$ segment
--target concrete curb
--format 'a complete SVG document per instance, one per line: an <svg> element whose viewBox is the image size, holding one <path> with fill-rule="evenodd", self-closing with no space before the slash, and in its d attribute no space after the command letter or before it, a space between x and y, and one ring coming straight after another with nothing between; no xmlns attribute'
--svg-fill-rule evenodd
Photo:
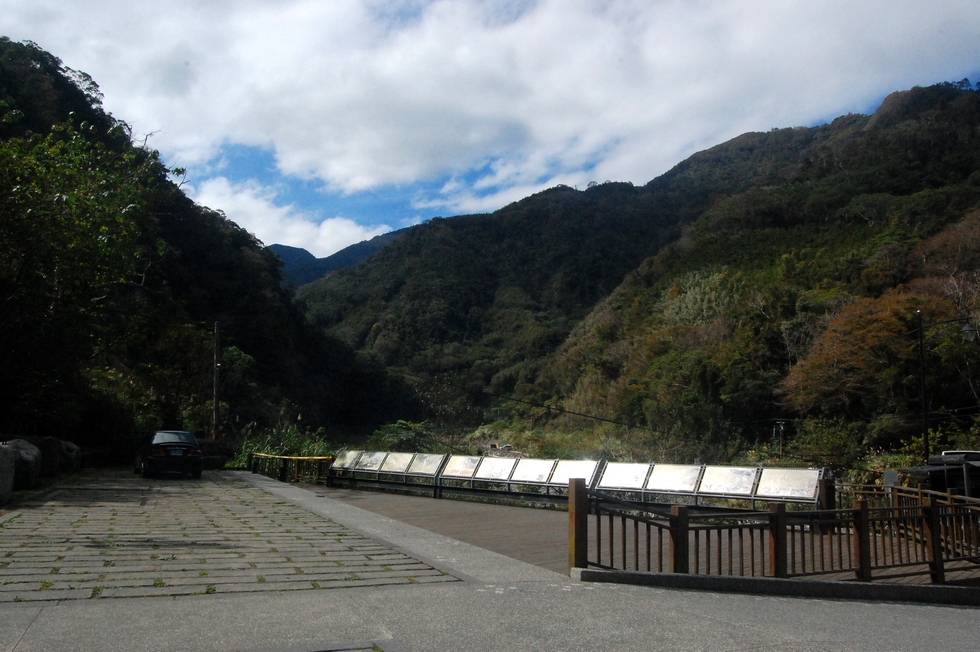
<svg viewBox="0 0 980 652"><path fill-rule="evenodd" d="M926 585L880 584L850 582L834 582L808 579L804 580L770 578L736 577L659 573L577 568L572 570L571 577L583 582L613 583L674 589L777 596L895 602L908 602L976 607L980 605L980 590L973 587Z"/></svg>

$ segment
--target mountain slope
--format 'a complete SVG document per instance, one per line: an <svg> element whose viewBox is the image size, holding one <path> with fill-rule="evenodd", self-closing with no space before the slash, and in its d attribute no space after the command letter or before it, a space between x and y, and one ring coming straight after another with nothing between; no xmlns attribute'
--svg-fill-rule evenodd
<svg viewBox="0 0 980 652"><path fill-rule="evenodd" d="M926 324L980 317L975 252L980 246L976 225L980 215L980 95L948 84L891 95L872 117L842 117L835 135L801 149L798 170L788 183L750 189L719 201L694 222L683 239L648 260L582 323L547 364L547 373L523 394L574 411L634 425L624 448L606 453L628 455L630 450L651 450L668 459L731 459L738 450L753 449L755 455L775 455L774 433L779 430L789 452L810 463L852 465L869 451L895 449L919 436L921 425L915 311L922 310ZM936 326L926 340L928 404L935 441L968 444L980 404L971 388L977 386L978 350L959 341L959 323ZM590 427L574 417L562 416L551 427L583 431Z"/></svg>
<svg viewBox="0 0 980 652"><path fill-rule="evenodd" d="M267 429L290 423L300 415L309 427L329 426L335 434L370 432L376 425L411 413L411 400L375 366L364 364L350 348L312 327L282 284L281 262L245 231L215 211L194 204L172 181L157 153L132 145L126 126L102 111L96 84L35 45L0 39L0 367L0 434L5 438L24 434L60 436L91 447L111 448L126 459L129 445L147 429L164 427L211 431L216 361L219 365L219 430L227 436L249 428Z"/></svg>
<svg viewBox="0 0 980 652"><path fill-rule="evenodd" d="M873 116L848 115L822 126L746 134L695 155L643 187L609 183L579 191L559 186L488 215L438 219L409 230L401 240L360 264L300 289L311 315L332 334L394 366L449 382L458 400L494 408L493 414L514 420L513 428L580 429L580 442L603 430L591 422L537 408L493 403L486 390L629 424L609 436L633 443L602 445L602 454L627 455L633 446L660 456L730 458L734 451L769 437L776 419L853 419L861 445L894 444L909 433L910 399L847 414L792 408L788 375L808 354L833 316L862 297L879 298L918 278L911 270L910 252L968 214L976 202L976 177L980 164L978 94L954 83L890 95ZM954 310L919 297L939 314ZM486 422L489 413L472 415L473 423ZM907 392L905 377L891 392ZM882 420L883 408L898 420Z"/></svg>
<svg viewBox="0 0 980 652"><path fill-rule="evenodd" d="M404 230L396 230L349 246L327 257L317 258L304 249L277 244L269 245L269 249L283 260L283 272L286 282L296 288L312 282L333 271L352 266L372 255L384 245L398 238Z"/></svg>

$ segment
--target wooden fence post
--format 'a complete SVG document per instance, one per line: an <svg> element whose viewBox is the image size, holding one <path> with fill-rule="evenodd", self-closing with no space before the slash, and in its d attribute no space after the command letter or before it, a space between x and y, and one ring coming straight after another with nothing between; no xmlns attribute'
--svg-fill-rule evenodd
<svg viewBox="0 0 980 652"><path fill-rule="evenodd" d="M246 467L252 474L257 473L257 469L254 463L254 456L252 452L247 453Z"/></svg>
<svg viewBox="0 0 980 652"><path fill-rule="evenodd" d="M862 581L872 581L871 552L871 537L870 516L866 500L855 500L853 504L854 532L854 556L858 563L858 567L855 571L857 578Z"/></svg>
<svg viewBox="0 0 980 652"><path fill-rule="evenodd" d="M684 505L673 505L671 509L670 528L671 557L670 562L670 572L688 574L689 570L689 523L690 525L688 507Z"/></svg>
<svg viewBox="0 0 980 652"><path fill-rule="evenodd" d="M571 478L569 482L568 504L569 524L569 542L568 555L569 575L572 568L586 568L588 564L588 525L589 505L585 479L581 478Z"/></svg>
<svg viewBox="0 0 980 652"><path fill-rule="evenodd" d="M284 458L280 460L280 466L278 476L278 480L281 482L286 482L288 477L288 465L287 460Z"/></svg>
<svg viewBox="0 0 980 652"><path fill-rule="evenodd" d="M930 576L933 584L945 584L945 578L943 546L940 518L941 505L932 499L925 499L922 504L925 545L930 568Z"/></svg>
<svg viewBox="0 0 980 652"><path fill-rule="evenodd" d="M769 529L769 559L772 576L778 578L788 578L787 528L786 505L782 503L775 503L770 506Z"/></svg>

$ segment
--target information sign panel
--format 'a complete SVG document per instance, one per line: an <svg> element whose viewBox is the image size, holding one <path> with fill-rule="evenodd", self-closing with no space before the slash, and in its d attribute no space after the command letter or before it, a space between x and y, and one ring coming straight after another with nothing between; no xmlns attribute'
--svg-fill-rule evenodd
<svg viewBox="0 0 980 652"><path fill-rule="evenodd" d="M656 464L651 473L646 488L651 491L682 492L693 493L697 487L697 483L701 470L701 466L691 465Z"/></svg>
<svg viewBox="0 0 980 652"><path fill-rule="evenodd" d="M379 470L387 454L386 452L363 452L357 463L356 470L371 471L375 471Z"/></svg>
<svg viewBox="0 0 980 652"><path fill-rule="evenodd" d="M437 473L441 464L445 457L445 454L428 454L420 453L416 455L409 468L409 474L433 476Z"/></svg>
<svg viewBox="0 0 980 652"><path fill-rule="evenodd" d="M617 463L613 462L606 465L598 485L601 488L632 489L639 490L643 489L651 464L639 463Z"/></svg>
<svg viewBox="0 0 980 652"><path fill-rule="evenodd" d="M815 499L818 491L819 470L813 469L789 469L763 468L756 495L770 497Z"/></svg>
<svg viewBox="0 0 980 652"><path fill-rule="evenodd" d="M442 473L442 477L472 478L472 477L481 458L476 456L452 455Z"/></svg>
<svg viewBox="0 0 980 652"><path fill-rule="evenodd" d="M506 458L484 457L474 477L482 480L489 480L506 481L510 476L512 470L517 462L517 458Z"/></svg>
<svg viewBox="0 0 980 652"><path fill-rule="evenodd" d="M345 469L353 468L358 456L362 451L358 451L346 450L339 453L335 459L332 465L334 468Z"/></svg>
<svg viewBox="0 0 980 652"><path fill-rule="evenodd" d="M584 460L560 460L555 467L550 480L549 484L556 485L567 486L571 478L583 478L590 487L598 464L596 461Z"/></svg>
<svg viewBox="0 0 980 652"><path fill-rule="evenodd" d="M381 472L400 473L405 473L412 461L414 453L393 452L389 453L381 467Z"/></svg>
<svg viewBox="0 0 980 652"><path fill-rule="evenodd" d="M557 460L545 460L524 458L519 460L517 465L511 477L511 482L542 483L546 483Z"/></svg>
<svg viewBox="0 0 980 652"><path fill-rule="evenodd" d="M699 493L704 493L747 496L751 495L757 471L754 467L735 467L707 466L705 470L699 488Z"/></svg>

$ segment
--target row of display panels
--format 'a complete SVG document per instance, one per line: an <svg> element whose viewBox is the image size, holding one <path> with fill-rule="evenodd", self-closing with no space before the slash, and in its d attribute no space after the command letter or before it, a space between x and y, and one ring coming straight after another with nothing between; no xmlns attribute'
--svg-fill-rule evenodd
<svg viewBox="0 0 980 652"><path fill-rule="evenodd" d="M570 478L584 478L589 487L614 491L639 491L696 495L711 495L798 501L816 501L822 472L818 469L795 469L609 462L601 465L598 461L490 457L436 454L356 451L342 451L331 466L336 470L477 481L567 487Z"/></svg>

